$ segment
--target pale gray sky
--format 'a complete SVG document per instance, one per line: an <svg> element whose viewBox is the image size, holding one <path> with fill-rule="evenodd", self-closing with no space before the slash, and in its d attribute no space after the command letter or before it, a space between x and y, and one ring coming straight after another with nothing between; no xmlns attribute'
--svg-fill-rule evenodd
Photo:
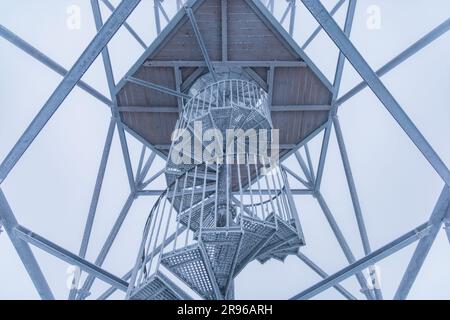
<svg viewBox="0 0 450 320"><path fill-rule="evenodd" d="M80 89L75 88L2 185L4 191L20 223L73 252L78 251L110 115L106 107ZM444 184L372 93L366 89L343 105L339 113L372 247L375 249L426 221ZM450 32L384 77L383 81L446 163L450 165L449 128L450 112ZM96 33L89 0L2 0L0 4L0 23L8 28L68 69ZM375 70L450 16L449 0L358 0L351 39ZM0 37L0 160L4 157L62 78ZM317 281L318 277L294 256L284 262L270 261L263 265L253 262L237 277L236 298L287 299ZM128 186L119 145L115 136L87 259L94 260L128 193ZM345 266L346 262L315 200L306 196L297 200L307 244L302 251L330 274ZM332 136L323 185L323 193L357 257L363 254L335 138ZM409 297L450 299L450 248L445 233L441 231ZM155 198L144 198L136 201L104 266L106 270L121 275L133 266L144 222ZM38 296L7 236L4 232L0 237L0 299L34 299ZM117 82L144 50L122 28L111 42L110 50ZM380 263L382 288L387 299L392 297L415 246L411 246ZM56 297L67 298L67 264L37 249L33 249ZM306 52L325 74L332 80L337 51L324 33L320 34ZM148 45L155 37L153 1L144 0L128 20ZM303 6L299 5L294 38L302 44L317 25ZM101 60L97 59L83 79L106 95L108 91ZM81 15L80 29L70 30L67 26L67 9L72 5L79 6ZM355 71L346 63L341 92L345 92L360 81ZM375 4L380 10L380 29L367 28L368 9ZM360 299L356 280L350 279L342 283ZM136 164L140 145L130 138L131 156ZM331 288L317 297L326 299L342 298ZM310 146L317 161L321 139L319 135ZM286 1L276 0L276 16L280 17ZM97 280L91 292L97 293L108 286ZM346 9L345 4L336 15L337 21L342 24ZM166 0L168 13L173 14L174 0ZM151 185L158 189L164 186L163 179L159 179ZM159 170L164 163L159 159L152 172ZM328 9L338 1L323 0ZM105 19L110 12L102 5ZM287 162L297 171L292 159Z"/></svg>

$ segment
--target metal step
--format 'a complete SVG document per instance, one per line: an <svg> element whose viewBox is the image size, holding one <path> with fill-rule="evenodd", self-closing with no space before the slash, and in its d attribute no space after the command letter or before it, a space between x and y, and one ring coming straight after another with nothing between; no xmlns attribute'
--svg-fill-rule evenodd
<svg viewBox="0 0 450 320"><path fill-rule="evenodd" d="M202 206L202 202L196 204L191 207L185 208L186 209L177 216L179 220L184 226L189 227L189 229L195 232L199 229L199 223L201 214ZM203 226L213 226L215 203L215 195L213 194L203 202Z"/></svg>
<svg viewBox="0 0 450 320"><path fill-rule="evenodd" d="M200 238L206 253L209 259L211 267L220 290L224 297L228 291L229 286L233 277L237 261L237 258L243 237L243 233L241 230L235 231L224 231L219 228L215 228L211 229L206 229L202 230Z"/></svg>
<svg viewBox="0 0 450 320"><path fill-rule="evenodd" d="M277 229L276 231L264 247L258 252L257 259L260 263L264 263L270 259L272 253L276 252L280 248L284 245L289 243L290 241L294 241L299 238L296 229L295 229L285 221L277 216L276 215L277 222L276 220ZM276 223L272 213L266 220Z"/></svg>
<svg viewBox="0 0 450 320"><path fill-rule="evenodd" d="M211 270L211 266L208 258L200 243L196 243L185 248L164 254L161 259L161 264L163 265L193 290L207 300L216 299L221 299L221 295L217 285L217 283Z"/></svg>
<svg viewBox="0 0 450 320"><path fill-rule="evenodd" d="M143 283L136 289L133 292L130 296L130 300L192 300L192 298L182 290L169 279L160 272L157 272Z"/></svg>
<svg viewBox="0 0 450 320"><path fill-rule="evenodd" d="M260 219L253 217L243 216L242 221L243 237L242 242L238 256L237 265L234 276L235 276L251 261L252 261L261 249L270 239L276 231L275 225L269 222L265 222Z"/></svg>

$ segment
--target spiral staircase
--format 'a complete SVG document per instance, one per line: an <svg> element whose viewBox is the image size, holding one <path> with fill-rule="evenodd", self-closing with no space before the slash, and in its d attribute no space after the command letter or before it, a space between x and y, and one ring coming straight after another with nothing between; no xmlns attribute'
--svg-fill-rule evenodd
<svg viewBox="0 0 450 320"><path fill-rule="evenodd" d="M217 73L217 77L207 74L199 79L189 90L190 99L185 103L178 122L166 166L167 189L158 199L151 210L145 226L142 240L127 295L127 299L144 300L167 300L191 298L182 287L186 286L202 299L228 299L233 296L233 279L253 260L263 263L271 259L284 260L288 255L296 253L305 243L298 216L285 173L277 163L260 155L261 150L250 150L251 136L244 140L244 146L231 154L232 163L227 149L229 141L207 160L203 159L203 153L208 147L202 139L208 129L215 129L215 136L227 137L227 129L240 129L244 132L257 132L260 128L270 131L272 125L266 92L246 77L242 71L229 69ZM198 143L201 154L193 152L178 158L171 156L175 153L179 155L191 142ZM194 137L190 141L184 137Z"/></svg>

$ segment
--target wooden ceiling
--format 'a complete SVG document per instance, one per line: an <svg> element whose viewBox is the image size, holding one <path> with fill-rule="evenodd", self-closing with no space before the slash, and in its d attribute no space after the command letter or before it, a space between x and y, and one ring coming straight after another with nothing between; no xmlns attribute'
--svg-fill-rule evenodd
<svg viewBox="0 0 450 320"><path fill-rule="evenodd" d="M195 19L212 65L240 66L269 93L274 128L280 129L281 154L285 154L317 130L327 121L331 100L331 85L287 33L263 6L259 5L257 0L197 0L191 2ZM191 84L208 70L192 25L185 12L182 9L162 32L118 85L117 98L121 118L130 131L135 133L163 154L167 154L170 143L171 134L176 124L182 99L172 95L128 81L127 77L132 77L176 91L186 93Z"/></svg>

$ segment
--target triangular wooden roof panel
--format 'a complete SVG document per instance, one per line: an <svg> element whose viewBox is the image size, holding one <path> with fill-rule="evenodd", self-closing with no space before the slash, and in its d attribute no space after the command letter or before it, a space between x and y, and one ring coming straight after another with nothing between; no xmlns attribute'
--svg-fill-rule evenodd
<svg viewBox="0 0 450 320"><path fill-rule="evenodd" d="M274 127L280 129L280 144L293 147L298 144L327 121L329 111L323 108L331 103L331 84L259 0L227 0L224 8L221 0L190 0L187 4L192 10L209 57L214 65L236 63L248 69L258 81L271 91L272 116ZM118 85L118 102L122 119L129 127L152 145L164 145L165 151L170 143L170 129L175 126L179 101L176 97L126 81L127 77L132 76L173 90L186 89L194 79L207 71L204 58L193 29L185 10L180 10L140 58ZM139 108L139 112L130 111L135 107ZM180 72L177 84L176 72ZM161 108L169 108L160 113ZM268 76L273 70L273 77Z"/></svg>

